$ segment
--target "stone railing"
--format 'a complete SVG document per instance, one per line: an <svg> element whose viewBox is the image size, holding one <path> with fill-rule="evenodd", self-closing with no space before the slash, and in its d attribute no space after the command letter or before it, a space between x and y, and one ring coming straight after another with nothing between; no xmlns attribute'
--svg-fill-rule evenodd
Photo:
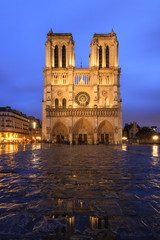
<svg viewBox="0 0 160 240"><path fill-rule="evenodd" d="M79 109L71 108L55 108L49 107L46 109L47 113L47 117L117 117L118 115L118 108L77 108Z"/></svg>

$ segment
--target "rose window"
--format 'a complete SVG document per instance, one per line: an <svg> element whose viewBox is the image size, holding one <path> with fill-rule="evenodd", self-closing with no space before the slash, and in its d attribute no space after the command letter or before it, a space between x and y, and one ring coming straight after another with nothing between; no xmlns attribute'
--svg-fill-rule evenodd
<svg viewBox="0 0 160 240"><path fill-rule="evenodd" d="M87 106L88 105L90 101L90 97L88 93L84 92L81 92L77 94L75 98L76 103L81 106Z"/></svg>

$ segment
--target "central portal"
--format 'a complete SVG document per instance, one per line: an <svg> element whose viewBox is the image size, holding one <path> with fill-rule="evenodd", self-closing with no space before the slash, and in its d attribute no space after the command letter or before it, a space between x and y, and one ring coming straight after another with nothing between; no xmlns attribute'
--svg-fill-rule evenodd
<svg viewBox="0 0 160 240"><path fill-rule="evenodd" d="M76 144L93 144L93 131L92 127L89 122L89 121L83 118L81 119L79 119L75 124L73 128L73 140L75 143Z"/></svg>

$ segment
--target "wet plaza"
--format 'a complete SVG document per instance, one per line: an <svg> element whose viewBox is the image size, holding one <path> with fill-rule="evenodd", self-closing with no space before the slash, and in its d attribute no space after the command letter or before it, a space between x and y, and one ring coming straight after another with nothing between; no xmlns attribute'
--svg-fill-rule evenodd
<svg viewBox="0 0 160 240"><path fill-rule="evenodd" d="M11 145L0 145L0 240L35 239L47 239L51 240L60 239L68 239L72 240L85 239L98 239L137 240L160 239L160 147L157 145L122 146L90 145L80 145L78 146L45 144L17 145L9 144Z"/></svg>

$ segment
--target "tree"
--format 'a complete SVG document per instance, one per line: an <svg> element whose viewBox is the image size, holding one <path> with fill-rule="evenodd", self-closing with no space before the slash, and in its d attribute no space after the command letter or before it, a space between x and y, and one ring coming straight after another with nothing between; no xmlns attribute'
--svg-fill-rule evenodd
<svg viewBox="0 0 160 240"><path fill-rule="evenodd" d="M147 140L151 139L154 134L153 130L148 127L142 127L142 129L141 127L137 133L136 132L136 137L140 140L145 139L143 140Z"/></svg>

